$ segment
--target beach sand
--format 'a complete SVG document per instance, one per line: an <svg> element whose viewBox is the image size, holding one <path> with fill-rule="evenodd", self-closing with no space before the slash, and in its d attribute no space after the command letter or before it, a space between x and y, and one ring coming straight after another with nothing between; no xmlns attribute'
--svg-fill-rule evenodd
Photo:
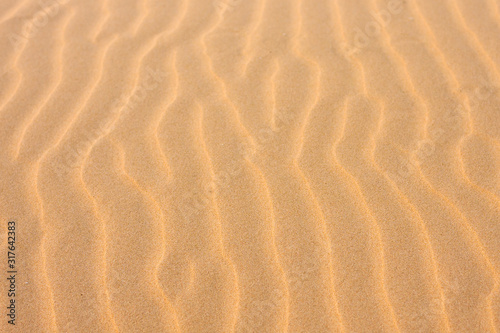
<svg viewBox="0 0 500 333"><path fill-rule="evenodd" d="M500 332L500 1L496 0L88 0L0 1L0 160L1 332L190 332L194 333L451 332Z"/></svg>

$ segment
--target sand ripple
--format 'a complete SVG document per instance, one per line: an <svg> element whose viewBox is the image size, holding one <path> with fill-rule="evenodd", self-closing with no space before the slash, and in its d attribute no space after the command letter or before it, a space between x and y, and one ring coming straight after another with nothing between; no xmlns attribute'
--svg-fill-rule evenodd
<svg viewBox="0 0 500 333"><path fill-rule="evenodd" d="M4 1L0 5L1 50L0 55L0 216L3 224L14 219L18 225L17 326L0 321L1 332L335 332L495 332L500 331L500 5L498 1L448 0L317 0L206 0L89 0ZM0 283L2 304L7 304L7 283ZM2 247L7 248L7 228L0 229Z"/></svg>

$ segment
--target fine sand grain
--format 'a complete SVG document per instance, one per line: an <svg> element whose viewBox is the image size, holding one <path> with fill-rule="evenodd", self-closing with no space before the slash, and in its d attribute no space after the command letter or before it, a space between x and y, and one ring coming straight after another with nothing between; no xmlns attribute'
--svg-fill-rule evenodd
<svg viewBox="0 0 500 333"><path fill-rule="evenodd" d="M0 332L62 332L319 333L327 332L500 333L500 0L6 0L0 2L0 282Z"/></svg>

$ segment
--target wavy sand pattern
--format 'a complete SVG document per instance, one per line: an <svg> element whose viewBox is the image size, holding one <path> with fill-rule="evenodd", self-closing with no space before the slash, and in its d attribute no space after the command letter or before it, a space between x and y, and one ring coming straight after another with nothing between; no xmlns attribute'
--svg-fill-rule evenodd
<svg viewBox="0 0 500 333"><path fill-rule="evenodd" d="M89 0L1 1L0 6L0 206L2 259L0 332L256 332L417 332L500 332L500 3L496 0L292 0ZM8 324L9 285L7 278L8 221L16 221L16 325Z"/></svg>

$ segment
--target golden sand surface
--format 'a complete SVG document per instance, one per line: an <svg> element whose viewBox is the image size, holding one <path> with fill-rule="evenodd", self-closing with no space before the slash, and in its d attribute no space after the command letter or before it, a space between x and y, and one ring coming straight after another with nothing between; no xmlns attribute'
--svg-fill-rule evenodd
<svg viewBox="0 0 500 333"><path fill-rule="evenodd" d="M500 332L500 0L1 0L0 5L0 287L0 332L124 332L257 333Z"/></svg>

